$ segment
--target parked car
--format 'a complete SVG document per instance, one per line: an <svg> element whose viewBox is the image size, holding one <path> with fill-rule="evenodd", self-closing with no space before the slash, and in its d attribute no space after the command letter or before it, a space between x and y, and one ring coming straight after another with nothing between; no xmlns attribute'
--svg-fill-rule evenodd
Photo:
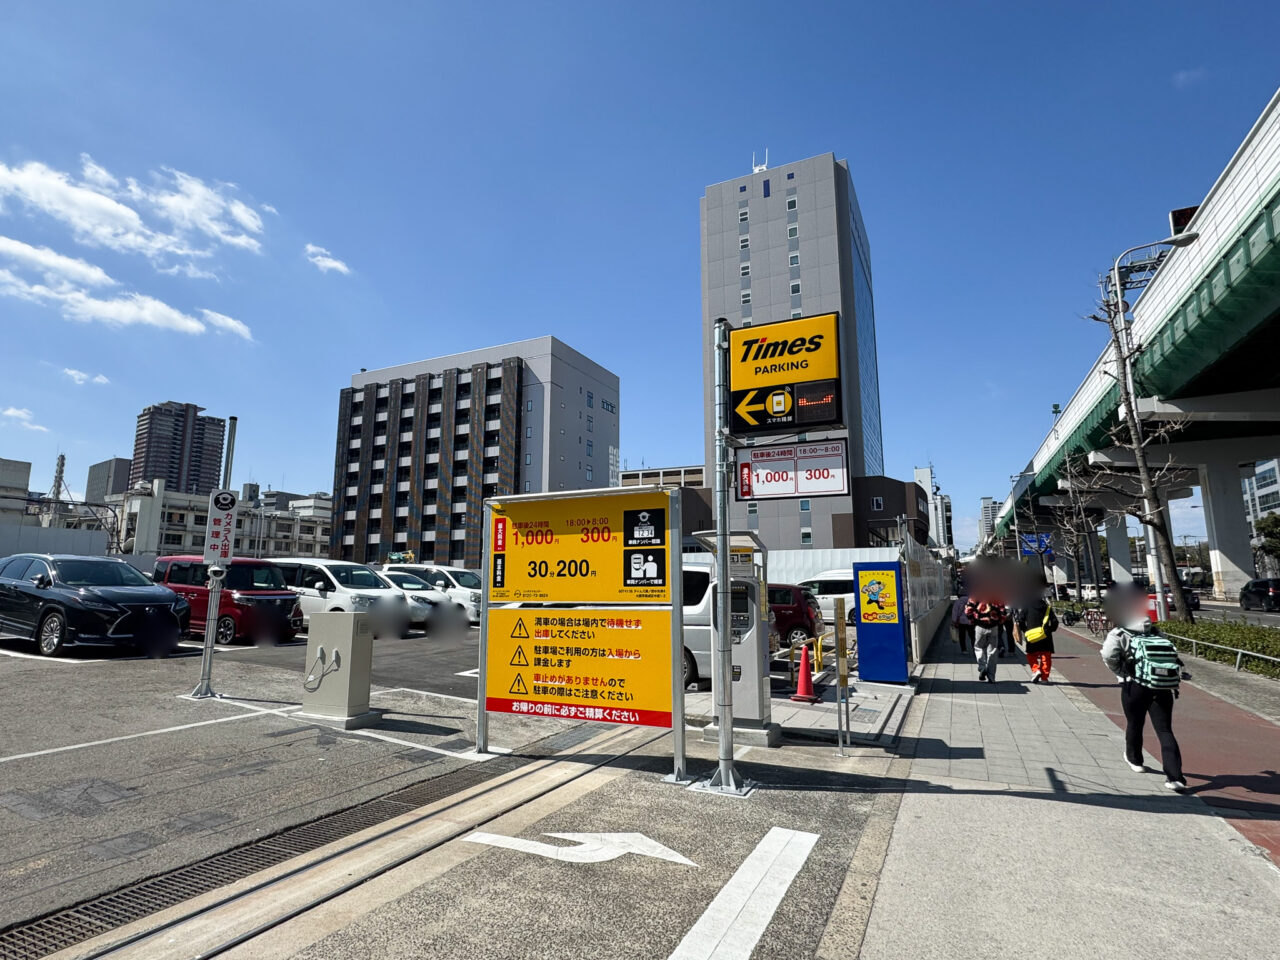
<svg viewBox="0 0 1280 960"><path fill-rule="evenodd" d="M842 596L845 601L846 621L853 624L856 619L856 606L857 588L850 569L838 569L824 572L814 577L801 580L798 585L808 590L817 598L825 623L835 623L835 599Z"/></svg>
<svg viewBox="0 0 1280 960"><path fill-rule="evenodd" d="M0 631L35 641L40 655L55 656L68 647L80 645L134 646L154 655L166 655L189 629L190 606L167 587L155 584L122 559L42 554L20 554L0 561Z"/></svg>
<svg viewBox="0 0 1280 960"><path fill-rule="evenodd" d="M272 562L281 569L287 586L298 595L305 626L313 613L366 611L376 615L384 622L375 626L375 635L381 632L393 632L403 636L409 632L408 602L401 591L382 578L368 566L351 562L312 558L273 558Z"/></svg>
<svg viewBox="0 0 1280 960"><path fill-rule="evenodd" d="M794 646L821 635L825 628L825 619L818 601L810 591L798 585L770 583L768 587L768 601L782 642L790 646Z"/></svg>
<svg viewBox="0 0 1280 960"><path fill-rule="evenodd" d="M1195 611L1201 609L1201 601L1198 592L1184 587L1184 593L1190 610ZM1172 589L1169 584L1164 584L1164 591L1166 603L1171 609L1173 605ZM1156 593L1154 587L1152 586L1147 588L1149 602L1149 606L1154 605Z"/></svg>
<svg viewBox="0 0 1280 960"><path fill-rule="evenodd" d="M302 611L297 596L286 585L282 571L271 561L237 556L228 562L215 625L215 641L220 644L230 644L242 638L278 643L291 641L302 626ZM208 566L201 555L176 555L157 558L151 578L158 584L168 586L191 606L191 629L193 633L205 634L208 618Z"/></svg>
<svg viewBox="0 0 1280 960"><path fill-rule="evenodd" d="M1280 578L1250 580L1240 591L1239 603L1242 610L1249 610L1255 608L1265 611L1280 611Z"/></svg>
<svg viewBox="0 0 1280 960"><path fill-rule="evenodd" d="M474 625L479 623L480 616L482 581L478 572L464 568L432 564L408 563L390 563L381 568L383 572L401 572L415 575L448 595L465 609L469 622Z"/></svg>
<svg viewBox="0 0 1280 960"><path fill-rule="evenodd" d="M416 575L398 571L383 571L379 574L402 593L408 602L411 623L427 631L434 625L438 625L451 612L457 612L460 619L465 613L464 609L446 594Z"/></svg>

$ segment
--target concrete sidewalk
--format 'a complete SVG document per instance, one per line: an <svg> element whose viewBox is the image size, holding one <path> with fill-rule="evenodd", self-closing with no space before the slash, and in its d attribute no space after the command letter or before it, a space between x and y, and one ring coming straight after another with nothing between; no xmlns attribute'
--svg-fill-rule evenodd
<svg viewBox="0 0 1280 960"><path fill-rule="evenodd" d="M973 661L945 640L934 646L939 660L926 666L919 695L904 729L904 749L915 753L860 954L868 960L909 956L929 958L1009 957L1097 958L1115 956L1225 958L1275 956L1280 938L1280 870L1200 799L1168 793L1158 772L1132 773L1122 759L1122 731L1076 687L1066 683L1032 685L1022 657L1000 660L997 684L977 683Z"/></svg>

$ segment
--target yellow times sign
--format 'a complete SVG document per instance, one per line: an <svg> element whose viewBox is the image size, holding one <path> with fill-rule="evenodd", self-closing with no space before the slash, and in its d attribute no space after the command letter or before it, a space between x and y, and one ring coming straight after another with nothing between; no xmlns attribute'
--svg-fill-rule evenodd
<svg viewBox="0 0 1280 960"><path fill-rule="evenodd" d="M840 377L840 363L837 314L826 314L817 316L735 329L730 332L729 369L730 391L737 392L810 381L835 380ZM787 400L773 399L776 404L791 403Z"/></svg>
<svg viewBox="0 0 1280 960"><path fill-rule="evenodd" d="M670 728L672 721L672 646L670 609L574 608L489 608L487 626L486 709L490 711Z"/></svg>
<svg viewBox="0 0 1280 960"><path fill-rule="evenodd" d="M493 501L489 544L489 602L646 603L671 603L671 551L680 548L680 534L669 529L672 513L670 493L664 492L501 501Z"/></svg>

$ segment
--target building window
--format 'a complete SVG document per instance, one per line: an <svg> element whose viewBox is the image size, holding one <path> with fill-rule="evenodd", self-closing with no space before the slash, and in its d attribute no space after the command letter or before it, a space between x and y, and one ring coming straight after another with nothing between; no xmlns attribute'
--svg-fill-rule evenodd
<svg viewBox="0 0 1280 960"><path fill-rule="evenodd" d="M590 415L586 419L586 428L588 432L593 432L593 419Z"/></svg>
<svg viewBox="0 0 1280 960"><path fill-rule="evenodd" d="M749 249L749 236L744 235L740 237L739 246L740 244L740 249Z"/></svg>
<svg viewBox="0 0 1280 960"><path fill-rule="evenodd" d="M740 276L745 277L750 276L750 266L749 262L740 264Z"/></svg>
<svg viewBox="0 0 1280 960"><path fill-rule="evenodd" d="M799 256L798 252L794 252L789 255L789 266L795 267L799 265Z"/></svg>
<svg viewBox="0 0 1280 960"><path fill-rule="evenodd" d="M871 508L873 512L882 512L884 508L884 502L882 497L871 497Z"/></svg>
<svg viewBox="0 0 1280 960"><path fill-rule="evenodd" d="M787 211L792 211L797 209L797 197L793 196L787 198L786 207Z"/></svg>
<svg viewBox="0 0 1280 960"><path fill-rule="evenodd" d="M601 406L607 412L616 413L616 405L608 400L602 399Z"/></svg>
<svg viewBox="0 0 1280 960"><path fill-rule="evenodd" d="M593 479L593 469L591 465L587 465L586 470L586 480L590 483Z"/></svg>
<svg viewBox="0 0 1280 960"><path fill-rule="evenodd" d="M763 187L762 192L764 198L769 198L771 194L770 193L770 181L766 178L763 182Z"/></svg>
<svg viewBox="0 0 1280 960"><path fill-rule="evenodd" d="M741 292L741 303L745 305L751 303L751 290L746 290Z"/></svg>
<svg viewBox="0 0 1280 960"><path fill-rule="evenodd" d="M793 180L794 178L794 172L788 172L787 175L786 179L789 180Z"/></svg>
<svg viewBox="0 0 1280 960"><path fill-rule="evenodd" d="M741 192L746 192L747 187L745 186L747 185L740 185L739 190Z"/></svg>
<svg viewBox="0 0 1280 960"><path fill-rule="evenodd" d="M527 400L526 404L526 408L527 412L531 412L533 408L532 400Z"/></svg>
<svg viewBox="0 0 1280 960"><path fill-rule="evenodd" d="M812 531L808 529L802 529L800 533L800 542L802 546L812 546Z"/></svg>
<svg viewBox="0 0 1280 960"><path fill-rule="evenodd" d="M801 512L810 512L811 508L811 504L810 500L806 499L801 499L799 503L799 508Z"/></svg>
<svg viewBox="0 0 1280 960"><path fill-rule="evenodd" d="M749 516L755 516L758 512L758 503L754 501L749 501L747 505L747 512Z"/></svg>
<svg viewBox="0 0 1280 960"><path fill-rule="evenodd" d="M801 317L802 311L798 309L792 309L790 316L791 319L796 319Z"/></svg>
<svg viewBox="0 0 1280 960"><path fill-rule="evenodd" d="M586 405L589 409L594 407L594 401L593 394L590 390L586 394Z"/></svg>
<svg viewBox="0 0 1280 960"><path fill-rule="evenodd" d="M531 454L527 453L526 452L524 461L525 465L531 465Z"/></svg>
<svg viewBox="0 0 1280 960"><path fill-rule="evenodd" d="M586 455L589 457L593 456L593 440L587 440L586 445Z"/></svg>
<svg viewBox="0 0 1280 960"><path fill-rule="evenodd" d="M797 280L790 283L790 292L793 296L801 294L801 282Z"/></svg>
<svg viewBox="0 0 1280 960"><path fill-rule="evenodd" d="M531 484L529 480L524 481L523 491L526 493L530 492L531 488Z"/></svg>
<svg viewBox="0 0 1280 960"><path fill-rule="evenodd" d="M526 438L532 438L532 426L527 426L526 429Z"/></svg>
<svg viewBox="0 0 1280 960"><path fill-rule="evenodd" d="M798 224L792 224L788 226L787 237L793 239L798 237Z"/></svg>
<svg viewBox="0 0 1280 960"><path fill-rule="evenodd" d="M748 210L744 208L739 211L739 222L744 223L748 222Z"/></svg>

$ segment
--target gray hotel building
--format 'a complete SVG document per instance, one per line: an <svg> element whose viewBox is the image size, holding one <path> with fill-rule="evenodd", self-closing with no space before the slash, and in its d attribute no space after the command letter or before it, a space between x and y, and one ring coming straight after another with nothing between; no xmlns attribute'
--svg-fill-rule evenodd
<svg viewBox="0 0 1280 960"><path fill-rule="evenodd" d="M534 339L355 374L340 394L334 482L334 519L330 556L358 562L381 562L389 552L413 551L418 561L478 568L481 554L483 501L491 496L617 486L619 481L619 377L552 336Z"/></svg>
<svg viewBox="0 0 1280 960"><path fill-rule="evenodd" d="M714 483L714 321L725 316L735 328L838 311L845 429L810 432L801 436L810 441L847 436L851 478L883 473L880 397L869 244L847 163L829 153L709 186L700 202L706 479L709 486ZM851 496L731 502L732 527L755 529L771 549L848 547L855 544L854 503Z"/></svg>

